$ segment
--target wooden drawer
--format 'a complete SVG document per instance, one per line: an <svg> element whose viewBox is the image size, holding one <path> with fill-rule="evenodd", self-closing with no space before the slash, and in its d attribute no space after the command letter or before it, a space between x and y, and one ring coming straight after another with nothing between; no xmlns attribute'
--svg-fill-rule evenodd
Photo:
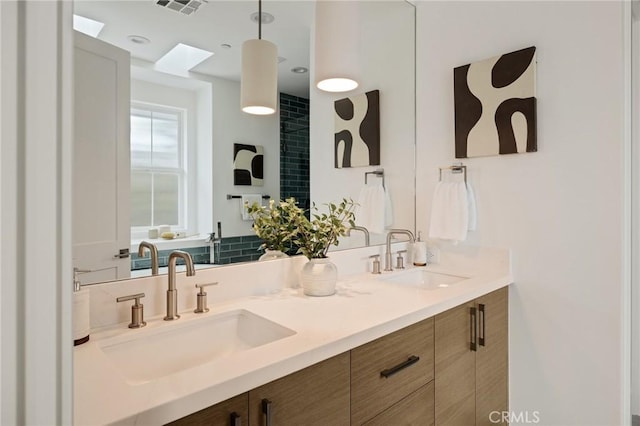
<svg viewBox="0 0 640 426"><path fill-rule="evenodd" d="M239 417L239 424L247 424L248 420L248 393L244 393L204 409L192 414L170 423L166 426L225 426L232 425L232 415Z"/></svg>
<svg viewBox="0 0 640 426"><path fill-rule="evenodd" d="M432 426L435 424L434 413L434 380L403 399L372 419L366 422L363 426L387 426L391 425L398 426Z"/></svg>
<svg viewBox="0 0 640 426"><path fill-rule="evenodd" d="M357 425L362 424L428 383L434 378L434 326L433 317L351 350L351 425ZM394 372L390 370L409 361L411 357L419 357L417 361ZM392 374L385 376L383 372Z"/></svg>

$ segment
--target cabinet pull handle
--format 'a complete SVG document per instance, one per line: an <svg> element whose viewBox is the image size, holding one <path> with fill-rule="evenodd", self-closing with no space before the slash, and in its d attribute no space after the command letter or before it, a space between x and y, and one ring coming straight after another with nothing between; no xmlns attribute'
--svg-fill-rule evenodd
<svg viewBox="0 0 640 426"><path fill-rule="evenodd" d="M477 333L478 335L476 316L476 308L471 306L470 311L470 351L477 351Z"/></svg>
<svg viewBox="0 0 640 426"><path fill-rule="evenodd" d="M233 411L230 415L230 426L241 426L241 417L238 413L234 412Z"/></svg>
<svg viewBox="0 0 640 426"><path fill-rule="evenodd" d="M120 259L129 258L130 256L129 248L123 248L125 249L120 249L118 254L114 255L114 258Z"/></svg>
<svg viewBox="0 0 640 426"><path fill-rule="evenodd" d="M485 346L485 305L483 304L479 304L479 316L480 326L479 345L481 346Z"/></svg>
<svg viewBox="0 0 640 426"><path fill-rule="evenodd" d="M265 426L271 426L271 421L272 403L270 400L266 399L262 399L262 410L265 420Z"/></svg>
<svg viewBox="0 0 640 426"><path fill-rule="evenodd" d="M387 378L412 365L419 361L420 359L418 356L412 355L405 361L391 368L381 371L380 376Z"/></svg>

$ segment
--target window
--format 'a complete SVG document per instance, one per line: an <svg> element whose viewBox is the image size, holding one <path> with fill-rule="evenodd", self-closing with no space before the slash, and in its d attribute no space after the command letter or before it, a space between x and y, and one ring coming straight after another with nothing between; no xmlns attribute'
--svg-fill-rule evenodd
<svg viewBox="0 0 640 426"><path fill-rule="evenodd" d="M169 225L178 230L186 230L186 163L185 158L186 144L185 129L185 110L168 107L134 103L131 110L131 217L132 237L144 237L148 228L161 225Z"/></svg>

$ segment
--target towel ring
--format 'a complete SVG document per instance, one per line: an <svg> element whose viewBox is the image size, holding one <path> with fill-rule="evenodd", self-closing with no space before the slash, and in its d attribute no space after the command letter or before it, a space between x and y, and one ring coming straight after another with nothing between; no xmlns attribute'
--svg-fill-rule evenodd
<svg viewBox="0 0 640 426"><path fill-rule="evenodd" d="M385 187L385 182L384 169L380 169L373 171L369 172L365 172L365 184L367 184L367 178L369 174L371 174L377 177L383 178L382 179L382 185L384 189Z"/></svg>
<svg viewBox="0 0 640 426"><path fill-rule="evenodd" d="M444 167L439 167L439 181L442 181L442 174L443 170L445 170L449 171L453 174L456 174L463 173L463 175L465 186L467 183L467 166L462 163L457 163L459 164L453 164L452 166Z"/></svg>

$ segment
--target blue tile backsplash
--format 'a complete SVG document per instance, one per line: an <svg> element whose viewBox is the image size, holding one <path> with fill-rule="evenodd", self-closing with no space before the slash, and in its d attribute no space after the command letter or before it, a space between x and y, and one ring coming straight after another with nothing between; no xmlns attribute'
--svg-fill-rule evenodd
<svg viewBox="0 0 640 426"><path fill-rule="evenodd" d="M291 197L295 197L301 208L309 209L310 189L309 164L309 100L286 94L280 93L280 148L280 198L285 199Z"/></svg>
<svg viewBox="0 0 640 426"><path fill-rule="evenodd" d="M220 249L215 256L215 264L226 264L257 260L264 253L258 250L262 242L257 236L253 235L223 238L219 245ZM208 244L200 247L185 248L181 250L189 252L196 264L210 264L210 247ZM135 253L131 253L131 270L147 269L151 267L151 261L149 257L140 257ZM158 253L160 267L168 265L168 256L174 250L170 249L168 250L159 250ZM184 264L182 260L178 259L176 264Z"/></svg>

